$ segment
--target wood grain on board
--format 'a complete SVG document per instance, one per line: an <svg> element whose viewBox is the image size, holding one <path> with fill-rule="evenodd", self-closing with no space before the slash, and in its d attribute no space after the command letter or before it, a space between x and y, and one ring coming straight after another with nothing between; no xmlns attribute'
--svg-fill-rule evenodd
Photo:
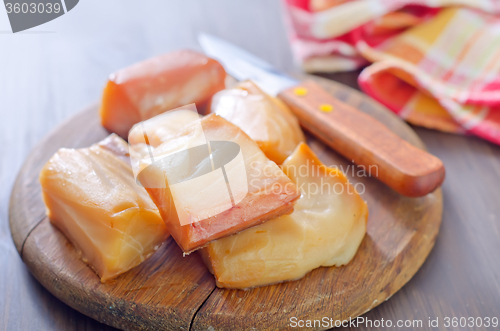
<svg viewBox="0 0 500 331"><path fill-rule="evenodd" d="M39 171L48 158L60 147L83 147L98 141L106 135L98 122L97 105L85 110L59 127L36 147L36 152L29 156L16 182L11 201L10 223L13 237L25 263L36 278L54 295L75 309L103 323L123 329L183 329L204 330L208 328L233 330L246 328L249 324L258 329L281 328L289 326L290 318L311 319L326 316L335 319L342 319L363 314L388 299L413 276L425 260L433 246L441 224L442 198L440 189L422 198L403 197L374 178L359 175L358 168L313 137L308 135L308 143L326 165L342 167L353 183L363 183L362 197L367 200L370 214L367 233L356 256L349 265L339 268L318 268L300 280L245 291L217 289L212 278L196 253L185 258L171 238L147 261L109 283L101 284L97 276L79 258L67 239L43 217L44 209L37 180ZM320 78L315 79L334 96L375 117L404 139L420 148L425 147L410 127L385 109L351 88Z"/></svg>

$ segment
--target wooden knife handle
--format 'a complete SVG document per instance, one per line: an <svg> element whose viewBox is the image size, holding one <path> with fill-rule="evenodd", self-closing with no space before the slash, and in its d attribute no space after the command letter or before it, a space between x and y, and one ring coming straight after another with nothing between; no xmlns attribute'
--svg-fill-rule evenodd
<svg viewBox="0 0 500 331"><path fill-rule="evenodd" d="M329 146L350 160L371 170L371 175L376 175L383 182L401 194L411 197L423 196L433 191L442 184L445 176L445 170L442 162L436 157L410 144L393 133L384 125L372 117L333 97L315 82L309 80L281 92L278 97L290 107L299 119L301 125Z"/></svg>

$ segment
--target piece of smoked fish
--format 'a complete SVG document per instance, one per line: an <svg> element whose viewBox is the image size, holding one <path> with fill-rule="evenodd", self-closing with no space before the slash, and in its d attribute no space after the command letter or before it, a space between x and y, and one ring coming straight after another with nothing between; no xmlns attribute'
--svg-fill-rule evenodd
<svg viewBox="0 0 500 331"><path fill-rule="evenodd" d="M292 214L279 217L231 236L214 241L200 251L205 262L215 277L218 287L244 289L298 279L319 266L340 266L349 263L355 255L365 234L368 214L367 205L349 182L345 175L336 168L330 168L323 165L306 144L300 144L294 152L283 164L283 170L301 190L302 195L296 204Z"/></svg>
<svg viewBox="0 0 500 331"><path fill-rule="evenodd" d="M95 271L103 282L115 277L135 267L152 255L168 237L168 232L158 210L148 195L145 189L136 183L130 165L128 145L124 140L113 134L102 141L88 148L76 149L59 149L46 164L40 172L40 180L44 200L51 223L61 230L81 255L83 260Z"/></svg>
<svg viewBox="0 0 500 331"><path fill-rule="evenodd" d="M235 88L221 91L213 96L210 107L211 112L221 116L239 127L255 141L268 158L280 165L294 150L298 144L305 141L304 135L300 127L298 120L288 107L282 101L267 94L261 90L252 81L245 81L236 85Z"/></svg>
<svg viewBox="0 0 500 331"><path fill-rule="evenodd" d="M292 212L294 204L301 194L295 185L274 162L270 161L253 141L237 126L214 114L210 114L186 126L168 140L162 143L154 149L152 160L142 165L138 178L147 190L160 211L170 233L185 253L189 253L204 246L211 241L225 236L233 234L271 219Z"/></svg>
<svg viewBox="0 0 500 331"><path fill-rule="evenodd" d="M100 111L102 125L108 130L126 138L131 127L138 122L146 120L163 112L188 104L195 103L198 108L202 109L216 92L224 89L226 73L222 66L216 61L202 54L189 50L179 50L162 55L140 62L111 74L103 93Z"/></svg>

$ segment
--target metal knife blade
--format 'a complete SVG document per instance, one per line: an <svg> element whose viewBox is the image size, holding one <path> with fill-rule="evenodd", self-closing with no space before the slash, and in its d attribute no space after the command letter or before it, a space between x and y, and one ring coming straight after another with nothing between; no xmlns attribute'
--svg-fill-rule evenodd
<svg viewBox="0 0 500 331"><path fill-rule="evenodd" d="M288 88L299 84L299 82L285 74L278 71L270 64L250 53L217 37L205 33L198 35L198 40L202 48L207 55L219 61L230 75L240 81L250 79L267 93L275 96L280 92Z"/></svg>

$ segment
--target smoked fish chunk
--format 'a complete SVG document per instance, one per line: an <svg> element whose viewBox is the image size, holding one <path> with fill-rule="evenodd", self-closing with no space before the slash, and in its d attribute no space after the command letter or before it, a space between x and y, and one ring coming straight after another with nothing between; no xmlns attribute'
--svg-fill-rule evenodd
<svg viewBox="0 0 500 331"><path fill-rule="evenodd" d="M81 255L83 260L95 271L103 282L113 278L140 264L155 252L168 236L168 232L158 210L148 195L145 189L136 183L129 162L129 152L127 143L116 135L112 134L102 141L88 148L76 149L59 149L46 164L41 171L39 176L43 197L51 223L63 232Z"/></svg>
<svg viewBox="0 0 500 331"><path fill-rule="evenodd" d="M267 94L261 90L252 81L244 81L235 86L235 88L224 90L219 92L213 96L210 108L211 112L219 115L238 126L256 142L267 157L278 164L280 164L292 153L299 143L304 142L305 138L299 124L298 120L288 107L282 101Z"/></svg>
<svg viewBox="0 0 500 331"><path fill-rule="evenodd" d="M306 144L300 144L294 152L283 164L283 170L301 190L302 195L296 204L292 214L279 217L234 235L216 240L200 251L204 261L215 277L218 287L243 289L299 279L312 270L321 266L339 266L347 264L353 259L365 234L368 214L367 205L339 169L325 167Z"/></svg>
<svg viewBox="0 0 500 331"><path fill-rule="evenodd" d="M214 94L224 88L226 73L222 66L216 61L202 54L189 50L179 50L162 55L140 62L111 74L103 93L100 111L102 125L108 130L126 138L131 127L138 122L146 120L165 111L170 110L188 104L195 103L199 109L203 108Z"/></svg>
<svg viewBox="0 0 500 331"><path fill-rule="evenodd" d="M274 162L270 161L259 148L240 128L217 115L211 114L186 126L170 139L162 143L154 149L152 161L141 168L138 178L148 192L160 211L170 233L185 253L189 253L202 247L213 240L233 234L271 219L292 212L294 204L301 194L295 185Z"/></svg>

